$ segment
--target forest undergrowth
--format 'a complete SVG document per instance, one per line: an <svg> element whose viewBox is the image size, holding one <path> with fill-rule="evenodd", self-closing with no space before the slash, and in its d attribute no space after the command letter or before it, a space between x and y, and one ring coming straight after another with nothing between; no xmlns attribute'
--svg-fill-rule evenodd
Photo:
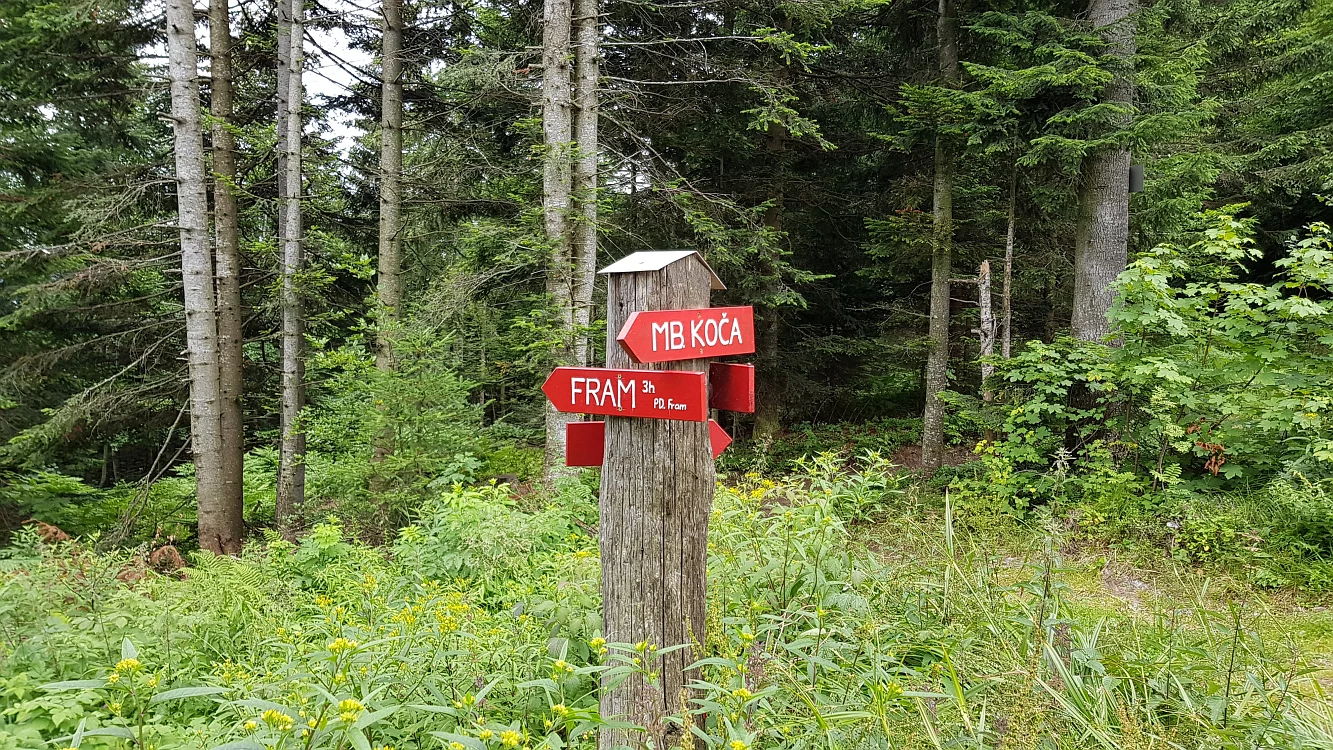
<svg viewBox="0 0 1333 750"><path fill-rule="evenodd" d="M1006 525L911 480L874 453L850 467L830 454L803 461L785 479L747 473L719 486L709 530L709 607L693 698L686 712L663 720L689 726L687 748L1332 748L1333 615L1313 592L1265 591L1229 569L1098 541L1066 513ZM595 500L585 484L571 482L549 497L514 497L506 486L452 487L424 505L388 546L373 547L351 540L341 522L329 517L296 544L273 537L253 541L239 560L194 552L184 570L157 574L142 558L147 548L101 553L80 539L49 546L25 531L0 562L0 748L76 747L349 749L594 747L597 681L653 668L655 655L676 644L607 644L600 636Z"/></svg>

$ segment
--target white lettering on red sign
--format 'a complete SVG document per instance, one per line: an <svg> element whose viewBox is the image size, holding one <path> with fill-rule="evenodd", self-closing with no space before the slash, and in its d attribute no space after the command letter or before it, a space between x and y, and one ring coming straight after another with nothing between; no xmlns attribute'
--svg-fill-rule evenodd
<svg viewBox="0 0 1333 750"><path fill-rule="evenodd" d="M685 349L684 325L681 321L669 321L661 323L655 323L651 325L653 351L668 351Z"/></svg>
<svg viewBox="0 0 1333 750"><path fill-rule="evenodd" d="M729 319L728 312L723 312L720 318L704 318L691 321L690 330L690 347L698 349L707 346L724 346L741 345L746 344L739 319ZM682 350L686 349L683 321L666 321L661 323L653 322L650 327L653 352Z"/></svg>
<svg viewBox="0 0 1333 750"><path fill-rule="evenodd" d="M570 379L570 402L577 405L604 407L609 403L614 409L625 409L624 396L629 396L628 408L632 409L637 408L637 380L607 379L575 377ZM645 382L644 392L649 393L654 392L651 383Z"/></svg>

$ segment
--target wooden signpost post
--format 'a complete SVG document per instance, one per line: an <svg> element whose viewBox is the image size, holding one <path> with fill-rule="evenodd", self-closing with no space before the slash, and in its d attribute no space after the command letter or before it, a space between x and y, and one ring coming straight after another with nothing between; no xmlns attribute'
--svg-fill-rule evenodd
<svg viewBox="0 0 1333 750"><path fill-rule="evenodd" d="M638 252L600 271L608 277L607 368L556 368L542 389L559 411L605 415L605 422L574 422L567 426L567 463L572 466L601 466L599 545L602 560L603 634L610 643L646 643L658 649L685 645L644 662L643 669L659 675L653 684L634 676L619 685L604 684L601 699L602 717L644 727L656 747L672 746L681 729L664 723L663 718L688 707L688 666L699 657L695 646L704 640L707 527L716 479L714 461L731 439L708 415L708 408L754 411L754 369L747 365L710 364L709 357L754 353L752 308L708 308L710 290L725 288L697 251ZM634 731L603 729L599 738L600 749L646 746L646 737Z"/></svg>

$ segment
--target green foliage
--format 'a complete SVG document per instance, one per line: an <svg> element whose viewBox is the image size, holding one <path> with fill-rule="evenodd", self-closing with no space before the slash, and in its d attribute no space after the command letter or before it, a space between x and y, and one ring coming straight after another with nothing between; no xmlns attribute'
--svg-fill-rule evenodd
<svg viewBox="0 0 1333 750"><path fill-rule="evenodd" d="M349 540L336 520L317 525L300 543L253 544L241 560L198 555L182 579L151 574L126 584L127 554L98 555L77 544L51 549L29 540L0 576L0 629L9 635L0 660L0 744L121 748L140 740L159 748L276 747L514 748L593 747L597 681L639 672L670 644L608 644L599 636L596 544L576 527L592 512L589 495L575 482L535 512L523 511L497 487L449 490L400 535L390 553ZM1218 611L1203 600L1169 601L1159 617L1106 615L1076 603L1052 538L1033 551L1039 563L1001 562L1005 552L972 543L951 517L904 516L895 480L870 456L856 475L822 456L789 482L753 478L719 488L710 524L708 621L689 719L695 748L873 747L936 748L953 744L1131 748L1148 735L1180 747L1210 747L1241 736L1275 747L1321 746L1331 728L1305 653L1268 640L1249 613ZM843 519L851 515L883 521L874 531L895 545L922 545L938 552L890 564L857 542ZM1227 536L1199 525L1189 545Z"/></svg>
<svg viewBox="0 0 1333 750"><path fill-rule="evenodd" d="M321 507L331 501L339 504L338 513L346 514L358 507L362 518L368 513L386 514L390 518L401 518L407 510L453 484L470 480L481 463L476 433L480 425L478 410L467 401L472 385L457 378L443 353L445 343L409 339L396 345L397 370L388 372L375 368L372 356L352 347L322 354L311 371L316 379L325 374L324 395L304 419L309 444L307 504Z"/></svg>
<svg viewBox="0 0 1333 750"><path fill-rule="evenodd" d="M861 424L799 424L767 441L737 441L718 460L719 474L754 471L781 474L802 471L801 464L810 457L831 454L862 456L870 452L883 456L890 456L899 448L920 442L920 419L880 419Z"/></svg>
<svg viewBox="0 0 1333 750"><path fill-rule="evenodd" d="M992 424L1007 436L996 447L1013 463L1051 466L1058 451L1067 450L1066 460L1109 433L1116 437L1109 449L1152 477L1156 488L1176 481L1164 473L1169 464L1178 464L1185 480L1204 484L1297 471L1324 477L1333 455L1320 414L1329 406L1324 387L1333 371L1326 349L1333 340L1333 307L1321 298L1333 268L1329 229L1312 224L1309 236L1289 244L1287 255L1275 262L1280 278L1268 284L1235 282L1243 260L1255 257L1243 224L1223 214L1209 214L1199 241L1187 248L1162 245L1136 259L1115 283L1121 299L1113 313L1123 345L1114 347L1063 340L1050 344L1034 342L1009 360L997 361L997 377L1010 386L1009 400L992 413Z"/></svg>

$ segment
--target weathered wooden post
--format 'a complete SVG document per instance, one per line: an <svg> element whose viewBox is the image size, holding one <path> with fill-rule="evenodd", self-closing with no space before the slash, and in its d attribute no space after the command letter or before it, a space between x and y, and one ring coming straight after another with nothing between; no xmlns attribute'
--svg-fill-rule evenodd
<svg viewBox="0 0 1333 750"><path fill-rule="evenodd" d="M709 291L724 288L697 251L638 252L600 271L608 277L607 368L557 367L542 389L559 412L606 415L606 421L567 423L566 465L602 467L599 538L602 567L603 634L612 643L643 644L641 668L657 679L608 680L603 686L600 707L604 719L645 727L647 734L607 728L598 736L600 749L644 746L651 736L656 748L674 744L679 728L665 724L664 717L688 710L689 667L705 639L707 528L715 485L714 461L731 439L709 415L709 408L754 412L754 367L746 364L710 363L711 358L754 353L753 309L749 307L709 308ZM663 655L654 650L682 646Z"/></svg>
<svg viewBox="0 0 1333 750"><path fill-rule="evenodd" d="M599 534L602 565L603 630L608 642L653 644L655 647L704 643L707 528L716 482L707 421L684 421L607 416L601 481ZM608 279L607 368L708 371L708 359L692 359L652 364L636 364L617 341L617 335L632 312L709 307L710 290L722 286L698 253L638 253L603 270ZM660 748L667 730L661 719L686 707L687 666L698 658L694 646L663 655L645 667L660 676L654 686L636 677L602 693L601 710L603 717L626 720L648 728ZM598 747L641 746L644 738L617 731L603 731Z"/></svg>

